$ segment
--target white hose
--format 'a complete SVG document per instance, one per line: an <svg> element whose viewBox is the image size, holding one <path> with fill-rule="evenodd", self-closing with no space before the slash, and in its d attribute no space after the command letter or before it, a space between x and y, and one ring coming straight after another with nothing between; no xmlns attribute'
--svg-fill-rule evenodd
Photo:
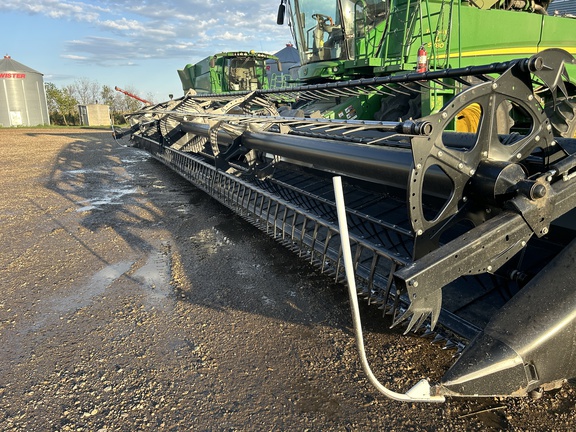
<svg viewBox="0 0 576 432"><path fill-rule="evenodd" d="M349 297L356 340L362 367L370 382L376 389L389 398L400 401L409 402L445 402L444 396L436 395L431 395L431 390L429 382L425 379L420 381L405 394L392 391L380 383L373 373L368 362L365 350L363 336L355 279L347 222L346 212L341 177L335 176L333 180L342 250L343 254L345 271L348 284Z"/></svg>

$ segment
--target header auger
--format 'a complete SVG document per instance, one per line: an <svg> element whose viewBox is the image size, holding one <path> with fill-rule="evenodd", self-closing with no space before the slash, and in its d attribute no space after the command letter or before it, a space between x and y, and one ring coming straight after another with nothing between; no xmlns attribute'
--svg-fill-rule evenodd
<svg viewBox="0 0 576 432"><path fill-rule="evenodd" d="M392 326L405 326L405 331L436 335L458 350L458 359L435 386L424 380L405 394L391 391L374 379L362 352L361 333L357 335L365 369L375 386L388 396L401 400L442 401L447 396L519 396L560 386L565 379L576 377L576 297L575 280L576 236L576 85L574 81L576 43L565 41L555 31L574 30L575 20L544 15L546 1L525 12L505 10L521 3L493 2L489 9L447 0L335 1L321 3L327 10L316 10L318 2L303 0L281 2L279 21L288 9L301 57L300 80L285 88L192 94L131 113L131 141L340 282L348 278L348 286L392 318ZM539 30L546 24L546 37L514 39L505 51L500 40L468 34L468 29L478 25L479 16L528 22ZM342 180L342 196L331 178ZM424 71L422 47L429 51Z"/></svg>

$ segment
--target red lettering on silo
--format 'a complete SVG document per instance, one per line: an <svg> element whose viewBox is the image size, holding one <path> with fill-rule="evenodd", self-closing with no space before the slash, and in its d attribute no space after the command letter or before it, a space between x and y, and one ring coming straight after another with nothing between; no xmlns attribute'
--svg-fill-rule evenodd
<svg viewBox="0 0 576 432"><path fill-rule="evenodd" d="M0 73L0 79L23 79L27 76L26 75L25 73Z"/></svg>

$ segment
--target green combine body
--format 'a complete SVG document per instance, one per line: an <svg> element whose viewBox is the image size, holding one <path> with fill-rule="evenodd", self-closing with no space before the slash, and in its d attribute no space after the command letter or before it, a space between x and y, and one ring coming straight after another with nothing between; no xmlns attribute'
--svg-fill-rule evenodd
<svg viewBox="0 0 576 432"><path fill-rule="evenodd" d="M296 2L288 2L296 40L301 58L300 80L308 81L322 79L349 79L360 76L374 76L416 70L419 47L424 46L428 54L428 67L436 69L455 68L497 62L534 54L551 47L563 49L576 55L576 20L563 17L501 9L480 9L472 2L452 0L405 0L371 1L335 0L319 3L313 0L305 0Z"/></svg>
<svg viewBox="0 0 576 432"><path fill-rule="evenodd" d="M306 83L314 83L401 74L417 71L464 67L506 61L535 54L549 48L560 48L576 55L576 19L546 15L547 2L501 1L482 2L483 7L476 6L480 2L453 0L335 0L319 2L312 0L286 1L301 60L299 79ZM433 87L417 101L418 107L407 108L408 101L395 100L394 105L404 105L404 112L399 108L384 109L380 97L377 101L368 96L335 103L330 109L321 109L323 116L329 118L397 120L398 114L402 117L417 117L435 112L460 89L457 85L454 91L442 92ZM421 55L423 49L425 56L424 64L417 64ZM576 68L568 66L569 75L576 75ZM576 94L576 89L570 88L570 95ZM284 19L280 13L279 23ZM392 112L396 117L387 117Z"/></svg>
<svg viewBox="0 0 576 432"><path fill-rule="evenodd" d="M238 91L250 91L270 88L267 76L266 61L271 60L278 61L277 57L268 54L251 51L249 52L222 52L206 58L195 64L187 64L184 69L178 71L184 93L186 93L191 89L198 93L224 93Z"/></svg>

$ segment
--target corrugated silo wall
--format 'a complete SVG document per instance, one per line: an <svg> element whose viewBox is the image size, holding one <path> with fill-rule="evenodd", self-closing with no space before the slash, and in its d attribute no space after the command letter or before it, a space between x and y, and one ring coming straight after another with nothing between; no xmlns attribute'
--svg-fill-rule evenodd
<svg viewBox="0 0 576 432"><path fill-rule="evenodd" d="M15 126L34 126L50 123L47 106L46 97L42 75L38 73L17 72L0 72L0 125L4 127Z"/></svg>

